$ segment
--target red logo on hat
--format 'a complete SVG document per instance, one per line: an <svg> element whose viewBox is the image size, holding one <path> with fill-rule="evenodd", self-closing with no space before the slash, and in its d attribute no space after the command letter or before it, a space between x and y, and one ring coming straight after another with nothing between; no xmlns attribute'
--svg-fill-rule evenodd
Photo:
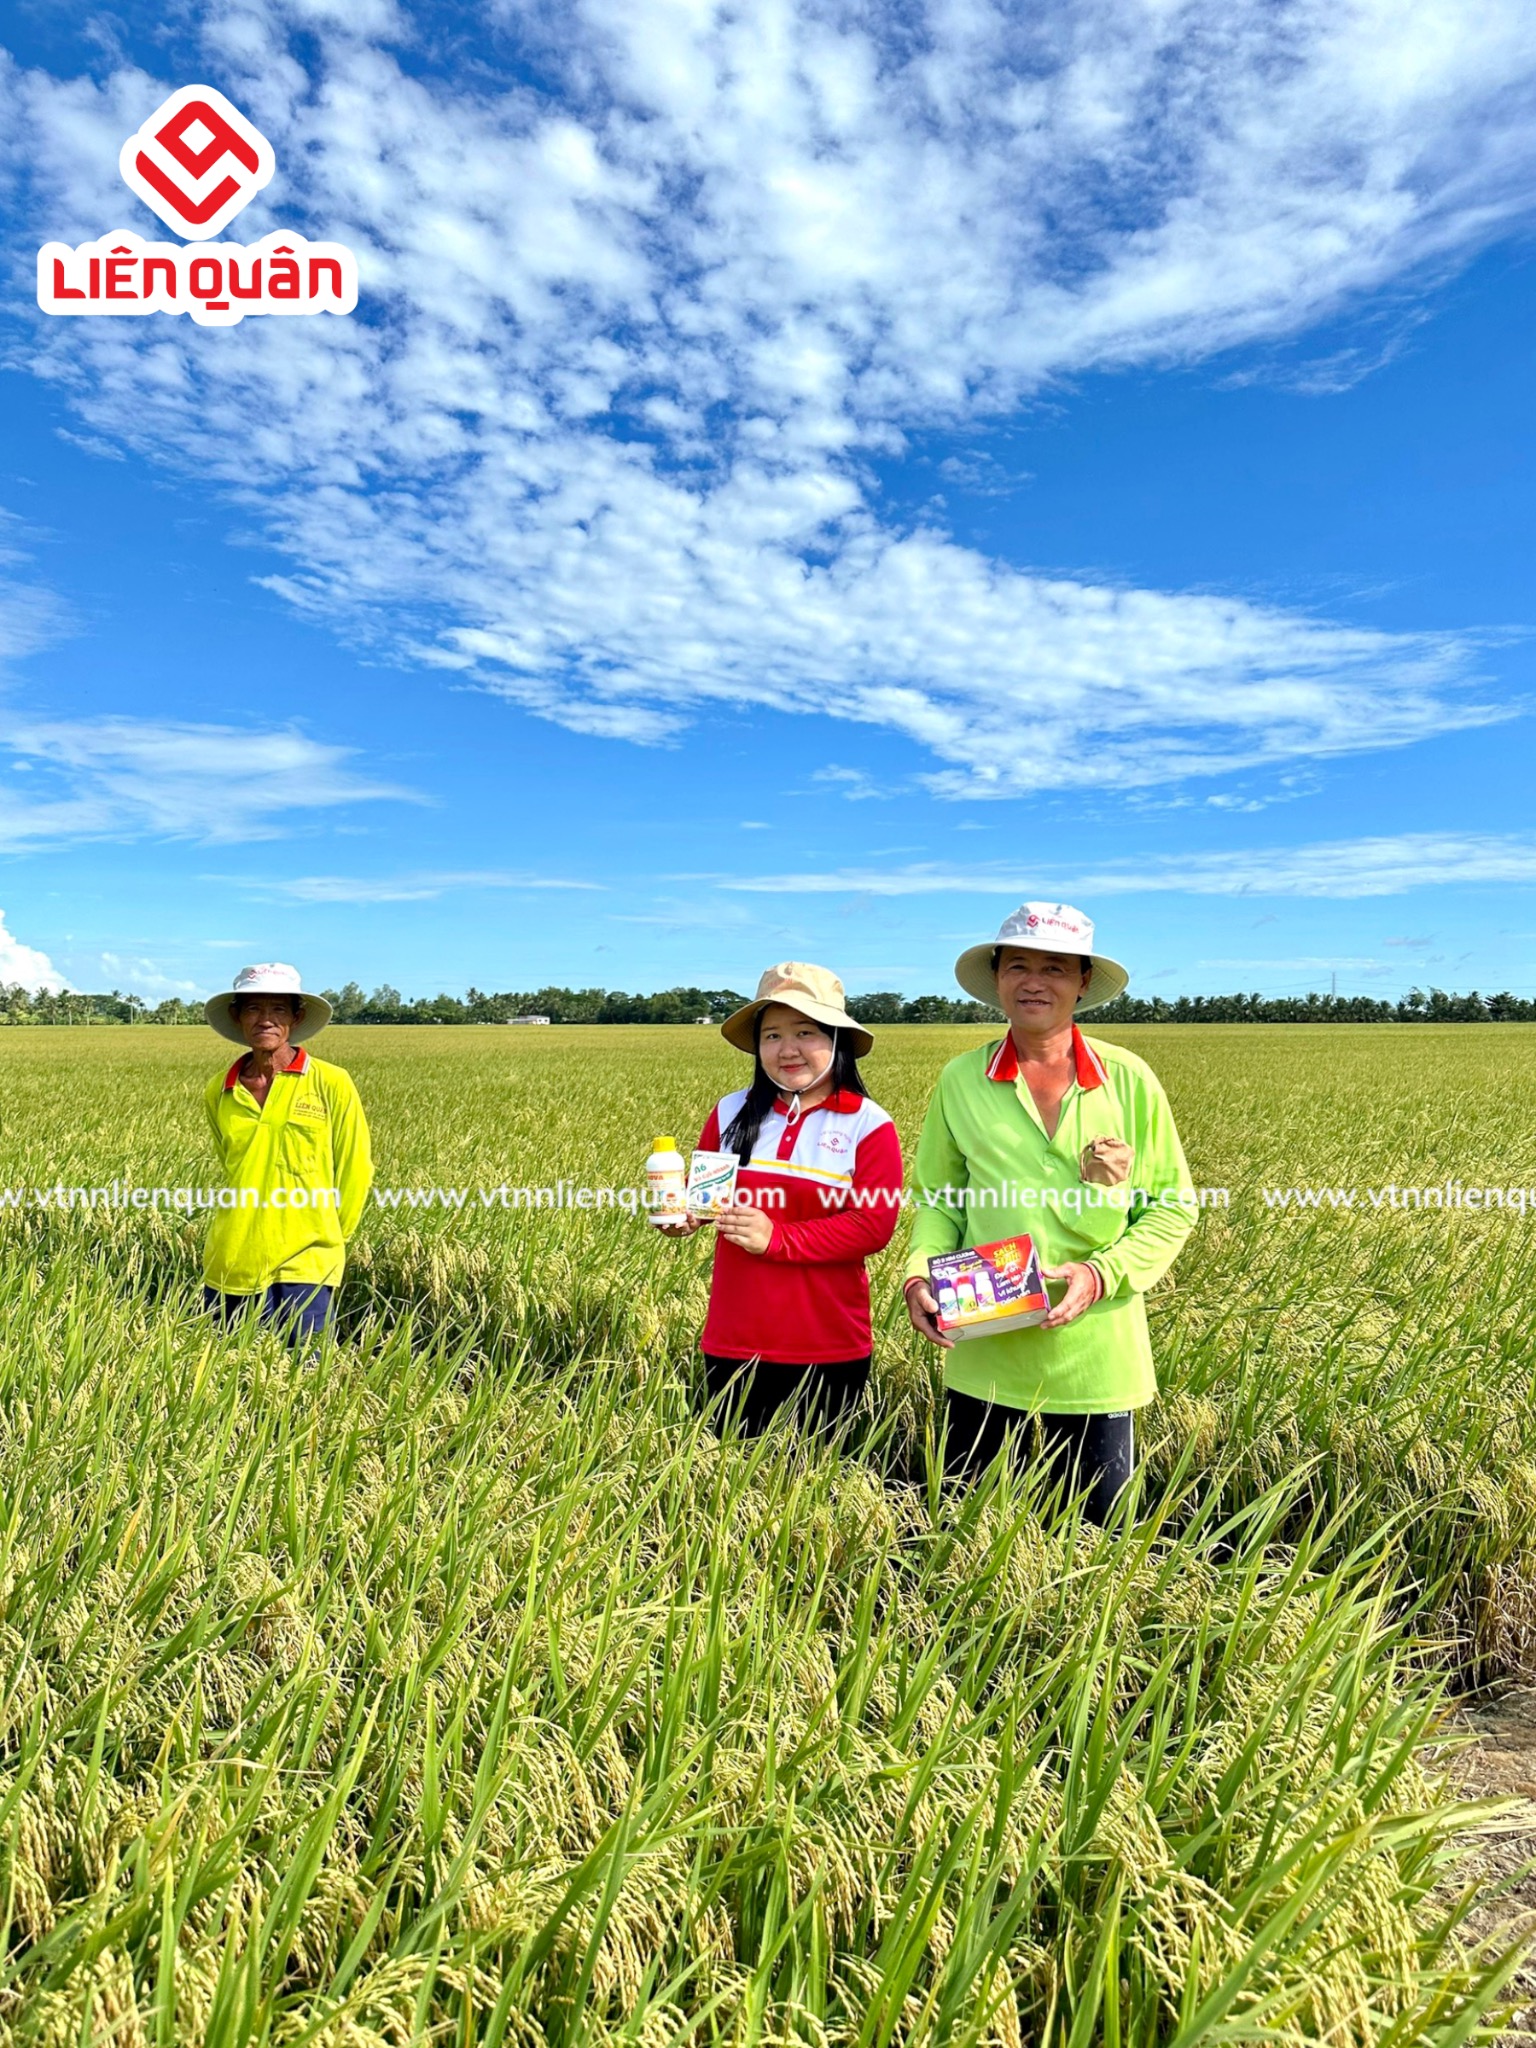
<svg viewBox="0 0 1536 2048"><path fill-rule="evenodd" d="M1037 913L1028 913L1026 920L1027 925L1032 927L1037 925L1040 921Z"/></svg>
<svg viewBox="0 0 1536 2048"><path fill-rule="evenodd" d="M172 94L124 144L119 158L121 174L132 189L169 228L188 239L205 240L216 236L270 180L275 168L274 152L266 139L226 97L210 86L192 85Z"/></svg>

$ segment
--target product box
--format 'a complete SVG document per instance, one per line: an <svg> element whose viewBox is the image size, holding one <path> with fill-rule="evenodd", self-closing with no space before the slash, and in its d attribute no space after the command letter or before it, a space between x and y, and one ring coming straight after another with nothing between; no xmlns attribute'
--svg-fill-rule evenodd
<svg viewBox="0 0 1536 2048"><path fill-rule="evenodd" d="M1051 1308L1037 1253L1029 1235L1020 1236L936 1256L929 1260L930 1285L938 1305L938 1328L956 1341L1039 1324Z"/></svg>
<svg viewBox="0 0 1536 2048"><path fill-rule="evenodd" d="M687 1185L687 1205L690 1213L706 1218L717 1216L734 1206L736 1180L739 1161L737 1153L696 1150L691 1155Z"/></svg>

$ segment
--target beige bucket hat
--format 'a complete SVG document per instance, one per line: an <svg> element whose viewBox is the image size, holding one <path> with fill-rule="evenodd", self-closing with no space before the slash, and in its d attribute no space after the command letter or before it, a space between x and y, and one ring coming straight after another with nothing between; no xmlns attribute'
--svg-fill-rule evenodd
<svg viewBox="0 0 1536 2048"><path fill-rule="evenodd" d="M731 1014L720 1026L722 1036L737 1049L750 1053L755 1049L754 1026L757 1015L772 1003L783 1003L828 1028L850 1033L855 1057L864 1057L873 1046L873 1033L847 1014L844 984L827 969L808 963L789 961L772 966L761 976L755 998Z"/></svg>
<svg viewBox="0 0 1536 2048"><path fill-rule="evenodd" d="M323 1030L332 1018L332 1006L324 998L304 990L297 969L284 963L264 963L243 968L237 976L232 989L209 998L205 1005L205 1015L210 1026L226 1039L242 1045L246 1043L233 1014L234 1005L241 996L269 993L287 994L304 1003L306 1013L290 1033L290 1042L297 1044Z"/></svg>
<svg viewBox="0 0 1536 2048"><path fill-rule="evenodd" d="M977 1000L997 1007L997 992L991 957L996 947L1009 946L1091 957L1093 967L1088 986L1075 1007L1081 1012L1106 1004L1123 991L1130 979L1128 971L1115 960L1094 950L1094 924L1079 910L1061 903L1025 902L1004 921L996 937L966 949L955 963L955 976L963 990Z"/></svg>

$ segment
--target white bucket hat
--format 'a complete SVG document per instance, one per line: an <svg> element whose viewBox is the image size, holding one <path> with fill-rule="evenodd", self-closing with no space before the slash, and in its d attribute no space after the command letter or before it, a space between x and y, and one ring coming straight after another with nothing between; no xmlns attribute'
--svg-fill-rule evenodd
<svg viewBox="0 0 1536 2048"><path fill-rule="evenodd" d="M722 1035L736 1048L749 1053L755 1050L754 1021L758 1013L773 1003L785 1004L830 1029L850 1032L855 1057L864 1057L873 1045L873 1034L846 1013L844 987L839 978L821 966L793 961L780 963L762 973L755 998L731 1014L720 1026Z"/></svg>
<svg viewBox="0 0 1536 2048"><path fill-rule="evenodd" d="M1094 923L1071 905L1032 901L1024 903L1004 921L996 937L966 949L955 963L955 976L963 990L977 1000L997 1007L997 991L992 959L995 948L1007 946L1090 957L1093 966L1088 985L1075 1007L1081 1012L1111 1001L1127 987L1130 973L1118 962L1094 950Z"/></svg>
<svg viewBox="0 0 1536 2048"><path fill-rule="evenodd" d="M297 969L284 963L265 963L245 967L237 975L232 989L209 998L205 1005L205 1017L214 1030L234 1043L247 1043L234 1017L234 1005L243 996L268 993L289 995L304 1004L305 1014L290 1033L290 1042L297 1044L323 1030L332 1018L332 1006L324 998L304 990Z"/></svg>

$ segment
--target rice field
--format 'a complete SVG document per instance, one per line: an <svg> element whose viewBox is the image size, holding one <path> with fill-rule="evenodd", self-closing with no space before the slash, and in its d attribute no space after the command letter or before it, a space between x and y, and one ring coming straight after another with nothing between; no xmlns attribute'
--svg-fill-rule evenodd
<svg viewBox="0 0 1536 2048"><path fill-rule="evenodd" d="M935 1381L894 1296L900 1240L877 1269L877 1396L863 1433L840 1451L781 1431L754 1445L719 1441L694 1413L692 1351L706 1292L704 1245L671 1246L616 1209L374 1210L354 1251L339 1340L306 1359L259 1332L215 1334L198 1315L198 1221L102 1208L0 1211L0 2039L22 2043L411 2043L1140 2044L1235 2040L1458 2044L1493 2032L1514 1958L1471 1945L1467 1831L1488 1817L1454 1795L1446 1700L1536 1667L1536 1386L1528 1329L1536 1216L1392 1210L1273 1212L1265 1184L1536 1184L1536 1131L1512 1112L1536 1083L1536 1029L1511 1027L1134 1027L1109 1033L1150 1059L1168 1086L1197 1182L1230 1189L1150 1303L1164 1397L1146 1419L1147 1486L1135 1524L1101 1534L1009 1478L956 1498L932 1478ZM689 1141L742 1062L704 1029L379 1028L330 1031L316 1049L354 1072L385 1186L633 1185L655 1130ZM205 1185L212 1179L198 1092L221 1052L201 1031L34 1029L0 1035L0 1185ZM864 1071L911 1145L937 1067L981 1030L888 1029Z"/></svg>

